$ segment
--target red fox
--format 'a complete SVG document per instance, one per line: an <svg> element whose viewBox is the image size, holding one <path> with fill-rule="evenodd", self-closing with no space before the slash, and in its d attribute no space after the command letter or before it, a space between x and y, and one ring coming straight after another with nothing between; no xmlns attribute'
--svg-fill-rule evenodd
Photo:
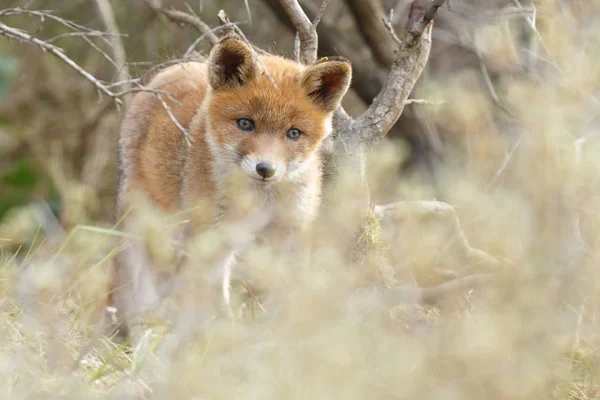
<svg viewBox="0 0 600 400"><path fill-rule="evenodd" d="M215 227L222 223L240 220L239 210L234 203L241 199L249 199L253 205L247 211L264 217L265 230L259 225L250 228L260 237L261 232L271 228L283 234L299 235L309 227L320 203L322 176L322 162L319 150L324 140L330 133L332 116L349 87L352 73L351 64L341 57L324 58L313 65L306 66L275 55L257 54L242 39L226 35L212 50L207 62L188 62L170 67L157 74L147 86L156 93L141 92L136 95L122 122L119 143L119 180L117 204L118 215L123 215L134 193L140 193L168 214L202 205L210 213L193 215L186 232L187 236ZM133 246L120 253L117 258L111 300L113 307L125 317L125 336L134 323L135 314L147 307L154 307L160 296L157 279L149 265L149 258ZM224 280L228 280L235 250L222 260ZM230 184L236 176L242 176L242 186ZM227 283L222 294L227 297Z"/></svg>

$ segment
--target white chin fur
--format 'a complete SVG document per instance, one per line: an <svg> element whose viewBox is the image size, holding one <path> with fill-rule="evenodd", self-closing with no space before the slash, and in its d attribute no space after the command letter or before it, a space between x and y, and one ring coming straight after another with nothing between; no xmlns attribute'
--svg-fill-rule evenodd
<svg viewBox="0 0 600 400"><path fill-rule="evenodd" d="M289 163L288 172L288 178L292 181L296 181L302 177L306 170L311 164L315 162L313 154L307 159L305 160L299 157L294 159Z"/></svg>

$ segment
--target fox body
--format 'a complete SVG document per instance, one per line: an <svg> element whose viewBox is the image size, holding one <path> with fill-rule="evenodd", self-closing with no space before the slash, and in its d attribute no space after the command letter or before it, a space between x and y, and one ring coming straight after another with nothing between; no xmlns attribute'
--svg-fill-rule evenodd
<svg viewBox="0 0 600 400"><path fill-rule="evenodd" d="M186 229L187 236L204 231L222 223L244 220L242 211L249 215L263 215L263 225L249 229L256 236L267 230L294 235L305 231L315 216L320 201L322 165L319 150L324 139L330 134L332 114L338 107L350 84L352 66L344 59L324 59L311 66L306 66L275 55L256 55L246 43L236 37L224 37L213 49L207 62L189 62L170 67L157 74L148 85L155 93L141 92L134 98L122 124L119 142L119 162L120 168L117 209L122 216L135 193L140 193L163 211L168 213L197 208L206 212L192 213ZM155 305L159 298L157 278L149 266L150 261L140 248L131 247L119 254L116 264L112 301L117 310L124 313L127 328L136 312ZM235 247L223 260L225 280L228 276ZM239 208L240 202L249 206Z"/></svg>

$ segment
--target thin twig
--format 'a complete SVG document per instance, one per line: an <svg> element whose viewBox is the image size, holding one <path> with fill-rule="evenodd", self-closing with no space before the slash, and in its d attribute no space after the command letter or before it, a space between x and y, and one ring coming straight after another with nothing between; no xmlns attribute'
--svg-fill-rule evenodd
<svg viewBox="0 0 600 400"><path fill-rule="evenodd" d="M51 43L61 38L68 37L79 37L83 36L88 37L114 37L116 36L121 37L125 37L128 35L124 34L108 32L81 32L73 32L63 33L50 38L44 41L48 43Z"/></svg>
<svg viewBox="0 0 600 400"><path fill-rule="evenodd" d="M202 34L206 36L209 41L214 45L218 42L218 38L212 31L210 27L197 16L178 10L165 8L160 0L144 0L148 6L154 10L163 14L170 20L178 24L187 25L192 27Z"/></svg>
<svg viewBox="0 0 600 400"><path fill-rule="evenodd" d="M251 11L248 0L245 0L245 3L246 11L248 15L248 20L251 25L252 23L252 16Z"/></svg>
<svg viewBox="0 0 600 400"><path fill-rule="evenodd" d="M161 90L154 89L150 89L146 87L139 84L136 79L130 80L130 84L137 86L128 89L117 92L112 93L112 97L119 98L126 95L134 93L143 92L151 93L155 95L160 95L165 97L172 101L177 102L177 101L169 92Z"/></svg>
<svg viewBox="0 0 600 400"><path fill-rule="evenodd" d="M111 32L115 33L118 36L111 36L110 38L115 61L117 65L117 79L122 82L125 82L130 79L130 73L128 68L124 46L119 34L119 30L114 13L113 9L108 0L96 0L97 5L102 19L106 29ZM125 97L124 99L126 106L129 101L129 98ZM130 86L127 85L122 87L126 90Z"/></svg>
<svg viewBox="0 0 600 400"><path fill-rule="evenodd" d="M24 31L8 26L0 21L0 35L2 35L9 38L16 39L22 42L35 45L45 51L49 52L60 59L90 82L94 84L98 90L110 97L115 97L113 93L109 90L97 79L88 72L86 71L64 53L62 49L58 47L34 37ZM114 98L118 103L122 103L121 99Z"/></svg>
<svg viewBox="0 0 600 400"><path fill-rule="evenodd" d="M527 23L538 39L546 54L549 54L549 51L541 35L536 26L536 22L537 10L532 2L532 11L531 15L527 15L527 12L521 4L519 0L513 0L513 1L519 10L522 14Z"/></svg>
<svg viewBox="0 0 600 400"><path fill-rule="evenodd" d="M400 46L402 45L402 41L397 35L390 21L383 19L382 22L383 20L384 25L388 31L389 34L397 45ZM391 20L392 16L391 14L390 16L390 20Z"/></svg>
<svg viewBox="0 0 600 400"><path fill-rule="evenodd" d="M407 218L435 218L447 224L451 229L457 240L458 248L467 262L476 265L484 266L494 271L498 271L502 265L496 258L481 250L472 247L469 242L456 214L452 206L446 203L437 201L402 201L395 203L374 207L374 212L377 217L384 222L398 223Z"/></svg>
<svg viewBox="0 0 600 400"><path fill-rule="evenodd" d="M30 10L19 8L11 8L3 11L1 15L6 16L27 15L37 17L43 22L48 19L58 23L66 27L72 31L44 40L50 44L60 38L69 36L78 37L82 39L116 68L120 68L118 64L103 50L95 43L90 39L91 37L98 38L112 48L113 42L110 40L115 36L128 36L126 35L119 35L118 33L97 31L55 15L50 10Z"/></svg>
<svg viewBox="0 0 600 400"><path fill-rule="evenodd" d="M279 0L282 6L291 20L300 38L300 62L309 65L313 64L317 59L318 41L318 37L313 25L313 24L304 12L297 0Z"/></svg>
<svg viewBox="0 0 600 400"><path fill-rule="evenodd" d="M498 95L496 91L490 76L482 53L476 40L473 40L473 46L476 56L478 57L480 69L485 82L489 92L492 98L496 104L500 104L500 100Z"/></svg>
<svg viewBox="0 0 600 400"><path fill-rule="evenodd" d="M300 44L301 46L300 38L298 32L295 33L294 47L293 56L294 54L294 59L296 62L300 62Z"/></svg>
<svg viewBox="0 0 600 400"><path fill-rule="evenodd" d="M439 7L444 4L445 0L414 0L412 4L404 35L401 39L397 38L389 22L384 22L395 41L400 45L386 83L367 111L360 116L355 122L356 132L360 136L363 143L372 144L384 137L398 120L403 111L405 103L426 64L431 46L432 21Z"/></svg>
<svg viewBox="0 0 600 400"><path fill-rule="evenodd" d="M186 51L183 56L184 59L190 57L195 50L196 46L203 40L207 38L207 34L202 34L190 45ZM229 22L229 23L212 28L211 31L214 35L215 34L224 30L230 29L234 25L242 24L244 22Z"/></svg>
<svg viewBox="0 0 600 400"><path fill-rule="evenodd" d="M313 20L312 25L312 29L316 31L316 29L322 18L327 7L329 3L329 0L323 0L321 5L317 14Z"/></svg>
<svg viewBox="0 0 600 400"><path fill-rule="evenodd" d="M407 105L414 104L435 105L440 105L447 104L447 101L443 100L437 101L425 99L407 99L405 103Z"/></svg>
<svg viewBox="0 0 600 400"><path fill-rule="evenodd" d="M486 192L493 188L496 182L502 174L507 167L509 163L525 136L524 132L519 138L510 151L507 153L501 166L496 172L495 176L492 179L488 184L485 189Z"/></svg>
<svg viewBox="0 0 600 400"><path fill-rule="evenodd" d="M254 47L247 38L241 29L235 24L232 24L224 10L219 10L218 17L222 25L232 30L247 44L249 48L255 65L258 65L262 68L265 75L269 80L274 87L277 87L277 85L266 67L260 58Z"/></svg>
<svg viewBox="0 0 600 400"><path fill-rule="evenodd" d="M395 37L395 32L391 36L389 33L394 31L391 24L386 23L382 24L381 21L386 19L385 11L382 0L344 0L353 16L359 32L368 46L370 51L377 63L387 69L392 66L394 59L394 51L398 44ZM393 8L390 12L389 21L393 21Z"/></svg>
<svg viewBox="0 0 600 400"><path fill-rule="evenodd" d="M90 34L89 36L99 36L108 46L112 43L105 37L113 35L112 34L91 29L83 25L78 24L74 22L60 17L53 14L51 10L30 10L19 8L11 8L3 11L1 15L4 16L27 15L39 17L42 22L44 22L46 18L52 20L74 31L86 32Z"/></svg>
<svg viewBox="0 0 600 400"><path fill-rule="evenodd" d="M160 94L155 95L161 103L163 107L166 111L168 115L171 120L182 133L184 137L185 141L188 146L191 146L192 142L189 132L176 118L172 112L170 107L163 98L164 97Z"/></svg>
<svg viewBox="0 0 600 400"><path fill-rule="evenodd" d="M113 99L119 105L123 103L122 98L132 93L141 92L148 92L166 98L177 103L169 92L158 89L150 89L140 84L141 78L125 79L112 83L104 83L92 75L67 56L61 48L37 38L22 30L12 27L0 22L0 35L36 46L42 50L49 52L61 60L95 86L103 94ZM79 26L69 21L60 19L65 26ZM35 13L31 12L34 15L46 16L47 15L39 11ZM15 11L11 11L9 15L14 15Z"/></svg>

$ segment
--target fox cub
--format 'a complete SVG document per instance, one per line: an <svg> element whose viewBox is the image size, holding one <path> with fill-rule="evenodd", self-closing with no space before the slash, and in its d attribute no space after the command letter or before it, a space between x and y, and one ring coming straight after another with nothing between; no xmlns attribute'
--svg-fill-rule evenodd
<svg viewBox="0 0 600 400"><path fill-rule="evenodd" d="M249 200L246 214L266 217L260 222L246 222L265 225L251 227L250 231L257 237L270 230L279 238L295 234L300 242L301 233L308 229L320 203L322 176L321 143L330 134L332 116L350 86L352 66L343 58L325 58L309 67L275 55L256 54L245 42L234 36L225 36L212 50L207 62L189 62L170 67L157 74L147 86L156 92L139 92L133 100L122 123L119 141L119 181L117 205L119 216L124 215L133 198L139 193L167 214L197 208L209 212L192 214L185 230L185 237L243 219L236 204L241 200ZM117 256L111 299L112 305L124 318L123 332L126 336L134 324L136 313L156 306L160 298L160 278L154 273L144 249L139 244L128 247ZM221 279L228 281L237 248L232 245L231 250L222 260ZM241 178L240 185L233 185L234 177ZM124 228L135 230L125 219ZM223 287L223 295L227 297L227 281Z"/></svg>

